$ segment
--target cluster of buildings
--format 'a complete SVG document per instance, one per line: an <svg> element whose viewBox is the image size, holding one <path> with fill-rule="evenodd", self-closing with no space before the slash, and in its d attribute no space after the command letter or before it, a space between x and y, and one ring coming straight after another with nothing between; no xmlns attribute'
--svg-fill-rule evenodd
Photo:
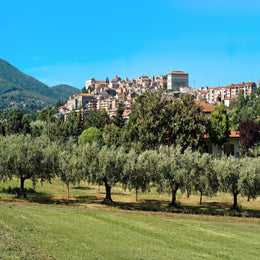
<svg viewBox="0 0 260 260"><path fill-rule="evenodd" d="M245 98L258 88L254 82L231 84L228 86L208 87L194 88L189 87L189 77L188 73L181 71L172 71L166 75L154 76L141 76L136 79L123 79L118 76L111 80L98 80L93 78L86 81L82 93L70 96L67 102L64 106L59 107L59 116L66 116L73 110L81 110L83 115L87 114L89 110L95 109L100 110L106 110L111 117L115 114L119 103L123 103L125 110L125 114L126 120L131 111L131 107L136 97L146 92L155 91L162 88L169 97L177 97L181 95L188 94L192 95L195 100L199 100L209 104L216 105L223 101L227 107L229 105L230 101L238 97L240 90L243 90ZM258 83L260 86L260 81Z"/></svg>
<svg viewBox="0 0 260 260"><path fill-rule="evenodd" d="M145 92L155 91L159 89L164 89L164 90L175 94L182 93L191 93L191 88L189 88L188 77L188 73L180 71L173 71L166 75L154 76L141 76L136 79L129 79L127 78L123 79L117 76L110 81L108 79L104 80L98 80L94 78L90 79L85 82L85 86L82 93L70 96L67 102L64 106L59 107L59 111L60 115L65 115L65 116L73 110L83 110L83 113L87 113L89 110L94 109L100 110L104 109L112 116L117 110L118 103L123 103L126 111L130 110L136 96L143 94Z"/></svg>
<svg viewBox="0 0 260 260"><path fill-rule="evenodd" d="M253 82L244 82L236 84L231 84L227 86L209 87L205 87L199 88L196 92L196 99L201 100L203 100L213 105L223 101L226 106L228 107L230 103L231 100L237 98L240 91L242 90L244 93L244 97L250 96L252 92L256 90L257 89L257 85Z"/></svg>

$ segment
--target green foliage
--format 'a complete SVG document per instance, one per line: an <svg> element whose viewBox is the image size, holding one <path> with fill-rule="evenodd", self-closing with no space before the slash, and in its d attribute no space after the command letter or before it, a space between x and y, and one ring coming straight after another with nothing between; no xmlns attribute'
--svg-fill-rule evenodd
<svg viewBox="0 0 260 260"><path fill-rule="evenodd" d="M238 98L233 101L229 107L230 111L228 115L230 119L230 122L232 129L237 130L238 125L240 121L246 121L248 120L260 123L259 116L260 118L260 96L258 92L260 92L260 88L258 88L255 92L251 92L251 94L249 98L245 99L242 91L239 92L239 94Z"/></svg>
<svg viewBox="0 0 260 260"><path fill-rule="evenodd" d="M136 191L136 202L138 199L138 190L141 190L143 192L149 190L149 185L152 180L156 178L156 170L158 158L157 152L153 150L149 150L145 151L138 155L134 149L131 149L126 156L126 161L124 165L123 175L122 182L124 186L131 190L133 187Z"/></svg>
<svg viewBox="0 0 260 260"><path fill-rule="evenodd" d="M150 93L147 92L142 95L138 96L135 101L129 121L129 126L133 140L139 141L142 147L142 150L154 148L160 143L164 143L167 137L168 132L167 125L165 125L166 118L162 112L167 103L166 99L162 98L162 91L158 92L154 92Z"/></svg>
<svg viewBox="0 0 260 260"><path fill-rule="evenodd" d="M54 110L50 107L44 109L39 113L38 117L38 121L39 120L47 122L55 122L56 118L54 116Z"/></svg>
<svg viewBox="0 0 260 260"><path fill-rule="evenodd" d="M68 142L64 144L63 149L59 151L59 175L61 180L65 183L67 187L68 197L69 199L70 193L69 195L70 184L76 185L74 184L79 183L80 183L84 176L82 161L80 159L81 151L79 147L74 142L72 138L68 141Z"/></svg>
<svg viewBox="0 0 260 260"><path fill-rule="evenodd" d="M7 120L5 124L6 130L5 128L5 133L8 135L15 134L24 133L22 134L27 134L31 132L29 121L26 117L25 118L19 109L12 109L8 114L7 116Z"/></svg>
<svg viewBox="0 0 260 260"><path fill-rule="evenodd" d="M90 127L95 127L99 129L103 129L106 125L110 124L110 121L108 113L104 110L91 110L87 115L85 119L84 120L84 128L86 129Z"/></svg>
<svg viewBox="0 0 260 260"><path fill-rule="evenodd" d="M74 140L78 140L78 138L81 134L83 130L83 120L81 119L81 115L80 115L74 111L73 111L69 114L68 118L64 123L67 129L68 136L70 136L74 138Z"/></svg>
<svg viewBox="0 0 260 260"><path fill-rule="evenodd" d="M217 171L219 179L220 185L221 190L227 192L225 191L230 191L232 194L234 198L233 208L236 209L238 208L237 199L237 197L240 192L239 185L239 181L242 168L242 164L240 160L240 159L230 156L228 157L224 157L220 160L215 160L215 168Z"/></svg>
<svg viewBox="0 0 260 260"><path fill-rule="evenodd" d="M114 145L118 147L119 146L122 144L122 139L121 134L122 136L121 130L118 126L114 125L106 125L104 128L102 136L103 136L104 144L110 147L110 146Z"/></svg>
<svg viewBox="0 0 260 260"><path fill-rule="evenodd" d="M221 105L215 107L214 111L211 112L210 121L209 132L210 138L212 142L213 143L219 146L219 147L224 144L229 136L230 133L229 128L229 122L225 108L223 103L219 104Z"/></svg>
<svg viewBox="0 0 260 260"><path fill-rule="evenodd" d="M107 146L103 146L98 154L97 158L93 163L91 175L92 182L98 183L99 184L104 183L106 190L106 196L103 203L109 204L113 203L111 196L111 189L115 184L121 180L124 164L126 160L125 152L123 147L117 148L114 146L109 147Z"/></svg>
<svg viewBox="0 0 260 260"><path fill-rule="evenodd" d="M123 128L125 124L125 121L123 117L124 109L123 105L124 104L120 103L119 102L116 115L113 120L115 126L120 127L118 128Z"/></svg>
<svg viewBox="0 0 260 260"><path fill-rule="evenodd" d="M205 118L200 107L193 102L190 96L184 96L181 100L175 99L172 104L162 95L162 91L157 91L159 92L146 93L136 98L129 121L129 129L131 137L133 141L138 141L141 145L142 150L154 148L161 144L168 144L181 145L185 149L189 146L196 148L201 146L206 123Z"/></svg>
<svg viewBox="0 0 260 260"><path fill-rule="evenodd" d="M247 197L249 201L251 197L255 199L260 193L260 158L245 158L240 160L242 160L242 166L243 170L241 172L240 177L238 183L238 185L241 195L246 196L248 196Z"/></svg>
<svg viewBox="0 0 260 260"><path fill-rule="evenodd" d="M166 147L162 147L160 151L160 158L158 161L158 177L157 175L158 190L161 192L167 192L171 194L172 194L171 206L175 206L176 204L176 194L179 188L183 187L183 179L185 171L186 162L184 161L184 157L182 153L182 148L179 146L175 147L177 148L173 148L167 149Z"/></svg>
<svg viewBox="0 0 260 260"><path fill-rule="evenodd" d="M98 128L94 127L90 127L82 132L82 133L79 137L78 143L81 145L83 145L87 143L91 143L96 142L101 146L103 145L104 141L102 135L102 133Z"/></svg>
<svg viewBox="0 0 260 260"><path fill-rule="evenodd" d="M24 192L24 180L31 179L35 184L39 178L42 182L45 180L50 180L55 174L57 169L56 165L57 161L56 156L57 152L55 144L50 144L49 139L43 136L36 138L32 139L29 135L25 136L17 135L11 135L2 139L6 144L1 147L1 154L6 158L4 162L4 175L10 178L14 176L20 179L20 197L26 197L26 194Z"/></svg>
<svg viewBox="0 0 260 260"><path fill-rule="evenodd" d="M203 140L203 134L205 133L206 129L207 122L206 122L204 113L202 112L202 108L194 103L190 95L186 95L182 97L181 96L181 100L175 100L169 111L168 113L170 117L169 119L171 132L170 133L170 138L171 144L178 145L182 146L183 150L191 146L194 149L198 149L202 146Z"/></svg>
<svg viewBox="0 0 260 260"><path fill-rule="evenodd" d="M191 155L195 158L194 159L195 163L193 164L194 168L194 170L191 175L191 181L195 191L199 191L201 196L200 197L200 204L202 204L202 196L205 195L211 195L215 194L218 190L219 182L218 184L217 172L215 171L213 161L211 155L207 154L208 153L202 154L202 155L197 152Z"/></svg>
<svg viewBox="0 0 260 260"><path fill-rule="evenodd" d="M81 93L88 93L88 92L85 86L81 89Z"/></svg>
<svg viewBox="0 0 260 260"><path fill-rule="evenodd" d="M248 197L248 199L256 197L260 192L260 162L259 158L254 159L250 158L245 158L241 159L230 156L231 157L224 157L218 160L215 160L215 168L219 177L220 187L222 191L227 191L233 194L234 199L233 208L236 209L238 208L237 197L239 194L244 195Z"/></svg>

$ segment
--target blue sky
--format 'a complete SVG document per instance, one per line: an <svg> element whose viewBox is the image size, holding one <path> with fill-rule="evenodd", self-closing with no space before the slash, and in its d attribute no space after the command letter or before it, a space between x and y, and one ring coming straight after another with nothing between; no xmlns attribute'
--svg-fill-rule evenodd
<svg viewBox="0 0 260 260"><path fill-rule="evenodd" d="M66 83L79 88L83 87L87 79L94 77L99 79L112 78L116 75L123 77L135 78L141 75L155 75L166 74L173 70L182 70L189 73L190 86L212 86L224 85L251 80L257 82L260 78L260 1L254 0L148 0L94 0L76 0L72 1L62 0L9 0L1 1L0 18L0 58L5 59L25 73L38 79L51 86L61 83Z"/></svg>

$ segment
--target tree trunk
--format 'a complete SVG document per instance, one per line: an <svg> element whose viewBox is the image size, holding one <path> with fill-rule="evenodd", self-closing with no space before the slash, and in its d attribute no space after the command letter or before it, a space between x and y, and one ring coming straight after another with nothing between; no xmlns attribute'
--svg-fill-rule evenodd
<svg viewBox="0 0 260 260"><path fill-rule="evenodd" d="M203 192L201 190L200 195L200 205L202 205L202 198Z"/></svg>
<svg viewBox="0 0 260 260"><path fill-rule="evenodd" d="M233 193L234 201L233 205L233 209L237 210L238 208L237 199L238 193Z"/></svg>
<svg viewBox="0 0 260 260"><path fill-rule="evenodd" d="M67 195L69 199L70 195L69 190L70 192L69 187L69 183L67 183Z"/></svg>
<svg viewBox="0 0 260 260"><path fill-rule="evenodd" d="M27 198L24 190L24 186L25 178L21 177L20 180L20 189L19 198Z"/></svg>
<svg viewBox="0 0 260 260"><path fill-rule="evenodd" d="M106 190L106 196L104 200L103 201L104 204L113 204L113 202L111 196L111 188L108 184L106 180L104 181Z"/></svg>
<svg viewBox="0 0 260 260"><path fill-rule="evenodd" d="M176 195L178 188L177 186L177 188L173 188L172 191L172 200L170 204L170 206L176 206Z"/></svg>
<svg viewBox="0 0 260 260"><path fill-rule="evenodd" d="M136 203L138 200L138 189L136 187Z"/></svg>

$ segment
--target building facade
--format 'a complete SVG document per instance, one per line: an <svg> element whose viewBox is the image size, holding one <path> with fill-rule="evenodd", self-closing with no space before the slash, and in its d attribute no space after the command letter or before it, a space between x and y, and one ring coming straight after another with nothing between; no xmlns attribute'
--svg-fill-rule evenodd
<svg viewBox="0 0 260 260"><path fill-rule="evenodd" d="M184 88L189 87L188 77L188 73L181 71L171 71L167 76L167 89L170 90L174 91L178 91L181 89L179 88Z"/></svg>

